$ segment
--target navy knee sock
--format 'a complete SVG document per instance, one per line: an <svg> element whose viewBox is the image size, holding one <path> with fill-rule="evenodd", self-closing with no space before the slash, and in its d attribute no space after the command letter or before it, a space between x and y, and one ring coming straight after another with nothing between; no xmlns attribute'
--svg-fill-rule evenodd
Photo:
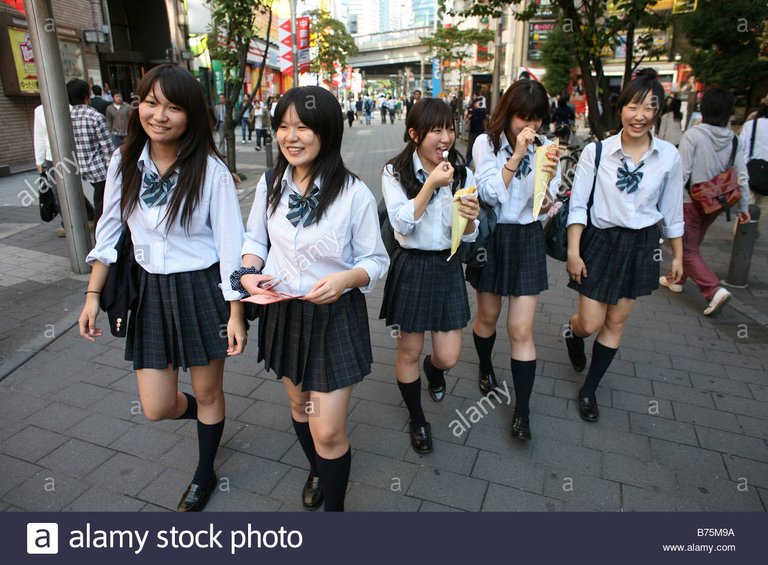
<svg viewBox="0 0 768 565"><path fill-rule="evenodd" d="M473 330L473 337L476 350L479 358L480 370L483 374L487 374L493 371L492 362L492 353L495 342L496 336L495 332L490 336L486 338L479 337Z"/></svg>
<svg viewBox="0 0 768 565"><path fill-rule="evenodd" d="M318 455L317 458L317 463L320 479L323 489L325 501L324 512L344 512L344 501L350 473L351 463L351 448L349 448L345 454L339 458L335 459L325 459Z"/></svg>
<svg viewBox="0 0 768 565"><path fill-rule="evenodd" d="M595 340L593 347L591 362L585 382L580 392L581 398L594 398L598 386L601 380L607 371L618 349L606 347L597 340Z"/></svg>
<svg viewBox="0 0 768 565"><path fill-rule="evenodd" d="M421 403L421 378L411 383L405 383L398 381L398 387L404 400L409 413L410 420L416 425L420 426L425 425L426 422Z"/></svg>
<svg viewBox="0 0 768 565"><path fill-rule="evenodd" d="M317 461L317 455L310 429L309 422L299 422L292 418L293 426L297 437L310 465L310 471L313 476L318 476Z"/></svg>
<svg viewBox="0 0 768 565"><path fill-rule="evenodd" d="M511 368L514 386L515 396L515 416L520 416L527 417L529 414L529 403L532 392L535 379L536 364L537 360L526 361L522 361L511 359Z"/></svg>
<svg viewBox="0 0 768 565"><path fill-rule="evenodd" d="M197 403L195 397L185 392L181 393L186 397L187 401L187 407L184 413L176 418L177 420L182 419L197 419Z"/></svg>
<svg viewBox="0 0 768 565"><path fill-rule="evenodd" d="M202 486L207 486L214 476L214 462L217 450L220 443L224 427L224 420L216 424L209 425L203 423L198 420L197 424L199 451L199 462L192 483Z"/></svg>

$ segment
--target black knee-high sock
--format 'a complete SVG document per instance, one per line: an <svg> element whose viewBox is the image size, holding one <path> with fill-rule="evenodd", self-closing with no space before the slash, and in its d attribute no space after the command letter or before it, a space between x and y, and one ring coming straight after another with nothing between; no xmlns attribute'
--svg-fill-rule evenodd
<svg viewBox="0 0 768 565"><path fill-rule="evenodd" d="M430 354L425 360L425 370L427 379L430 384L437 384L438 386L444 383L444 378L445 370L437 367L432 363L432 358Z"/></svg>
<svg viewBox="0 0 768 565"><path fill-rule="evenodd" d="M197 424L199 451L199 463L192 482L198 485L203 486L207 486L214 476L214 462L216 453L220 443L224 427L224 420L218 423L210 425L202 423L198 419Z"/></svg>
<svg viewBox="0 0 768 565"><path fill-rule="evenodd" d="M186 397L187 401L187 407L184 413L175 419L197 419L197 402L194 396L193 396L185 392L181 393Z"/></svg>
<svg viewBox="0 0 768 565"><path fill-rule="evenodd" d="M421 378L411 383L405 383L398 381L398 386L408 409L411 421L416 425L423 426L426 422L421 403Z"/></svg>
<svg viewBox="0 0 768 565"><path fill-rule="evenodd" d="M529 403L535 379L536 364L536 360L526 361L522 361L511 359L511 368L515 393L515 416L522 416L527 417L529 414Z"/></svg>
<svg viewBox="0 0 768 565"><path fill-rule="evenodd" d="M323 489L325 501L324 512L344 512L344 501L350 473L351 461L351 447L344 455L336 459L325 459L318 455L317 458L317 463L320 479Z"/></svg>
<svg viewBox="0 0 768 565"><path fill-rule="evenodd" d="M480 370L485 374L492 372L492 353L495 342L496 336L495 332L490 336L486 338L482 338L473 331L473 337L476 350L479 358Z"/></svg>
<svg viewBox="0 0 768 565"><path fill-rule="evenodd" d="M297 437L310 465L310 471L313 476L318 476L317 461L317 454L315 448L313 439L311 434L309 422L299 422L292 418L293 426Z"/></svg>
<svg viewBox="0 0 768 565"><path fill-rule="evenodd" d="M596 339L593 346L591 362L585 382L580 392L581 398L594 398L596 390L602 378L607 371L618 349L610 348L602 344Z"/></svg>

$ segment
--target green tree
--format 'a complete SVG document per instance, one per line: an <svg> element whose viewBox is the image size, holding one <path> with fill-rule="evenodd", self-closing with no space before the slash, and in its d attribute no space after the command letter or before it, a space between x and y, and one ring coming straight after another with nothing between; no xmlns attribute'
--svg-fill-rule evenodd
<svg viewBox="0 0 768 565"><path fill-rule="evenodd" d="M431 37L420 37L421 44L429 49L432 55L442 61L456 62L459 70L459 103L463 97L463 75L480 67L476 65L472 66L465 65L465 60L474 57L475 49L467 49L486 45L495 39L493 30L475 29L463 29L453 26L438 28ZM492 56L488 55L489 61Z"/></svg>
<svg viewBox="0 0 768 565"><path fill-rule="evenodd" d="M611 126L612 116L610 112L599 113L598 95L603 108L610 108L608 80L603 69L603 58L605 50L624 45L626 52L626 58L624 78L625 82L630 78L633 71L645 60L658 56L661 49L653 49L653 31L667 29L670 14L654 12L650 10L659 0L556 0L551 6L555 15L559 17L565 33L571 34L573 53L583 78L589 111L589 124L595 134L602 137ZM504 7L509 5L518 6L526 0L487 0L473 3L469 8L449 13L465 16L483 16L502 17ZM539 6L533 2L513 14L516 19L526 21L536 16ZM445 12L445 0L439 0L441 10Z"/></svg>
<svg viewBox="0 0 768 565"><path fill-rule="evenodd" d="M312 10L304 13L310 17L310 43L317 48L317 57L313 59L310 68L312 72L332 76L334 72L334 64L339 64L342 68L346 66L348 57L356 55L358 50L353 37L347 33L345 25L340 21L334 18L326 10Z"/></svg>
<svg viewBox="0 0 768 565"><path fill-rule="evenodd" d="M231 171L236 172L235 127L240 122L248 104L261 85L268 53L272 19L272 0L206 0L211 9L211 32L208 44L211 57L222 62L224 73L225 94L227 111L223 126L226 143L226 162ZM248 53L252 39L259 37L263 31L266 45L260 67L256 85L245 104L240 102L243 86ZM256 13L268 14L268 22L266 30L255 30L254 25Z"/></svg>
<svg viewBox="0 0 768 565"><path fill-rule="evenodd" d="M687 59L699 81L706 85L718 84L727 88L744 89L768 75L768 61L759 59L761 47L768 43L768 34L764 25L768 17L768 4L751 0L729 0L725 2L718 0L699 0L697 10L692 12L675 16L675 22L686 35L690 48L686 51Z"/></svg>
<svg viewBox="0 0 768 565"><path fill-rule="evenodd" d="M559 22L548 36L541 50L541 60L546 72L542 82L548 92L554 95L564 92L567 88L570 78L570 72L577 65L570 42L570 35L563 31L562 22Z"/></svg>

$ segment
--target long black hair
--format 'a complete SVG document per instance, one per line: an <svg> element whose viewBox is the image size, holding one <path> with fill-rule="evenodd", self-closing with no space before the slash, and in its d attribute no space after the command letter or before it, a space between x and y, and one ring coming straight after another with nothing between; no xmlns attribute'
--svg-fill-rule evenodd
<svg viewBox="0 0 768 565"><path fill-rule="evenodd" d="M400 183L409 199L415 198L423 186L417 179L413 164L413 154L417 149L423 139L435 128L454 128L453 114L449 105L436 98L420 99L406 115L406 134L408 138L405 148L395 157L389 160L385 166L392 165L394 178ZM466 169L464 157L455 149L455 141L448 150L448 160L454 168L454 175L452 187L453 192L459 189L466 180ZM412 128L415 133L414 138L408 134Z"/></svg>
<svg viewBox="0 0 768 565"><path fill-rule="evenodd" d="M320 149L310 168L309 186L312 186L317 178L321 178L322 183L319 194L316 218L320 220L324 212L342 192L350 181L359 178L346 168L340 152L344 128L344 119L338 101L329 91L317 86L294 87L279 98L274 117L274 125L278 130L289 107L294 107L300 121L318 136L320 143ZM289 164L281 150L278 154L271 183L268 187L268 200L271 216L275 212L282 196L282 179Z"/></svg>
<svg viewBox="0 0 768 565"><path fill-rule="evenodd" d="M549 116L551 109L546 89L538 81L527 79L521 79L512 84L502 96L494 111L487 129L488 137L494 148L494 153L498 154L501 147L501 134L505 133L508 137L512 120L514 116L527 120L543 120ZM511 144L514 140L508 139Z"/></svg>
<svg viewBox="0 0 768 565"><path fill-rule="evenodd" d="M168 100L185 111L187 116L186 129L178 141L178 151L176 159L163 177L168 178L179 168L179 178L171 194L166 216L168 229L181 213L181 224L188 230L192 215L200 199L205 178L208 155L213 154L220 157L214 142L210 121L205 118L207 106L202 88L194 76L186 70L172 64L165 64L153 68L143 76L137 88L137 94L141 104L152 92L156 83ZM134 211L139 201L143 173L136 166L149 137L140 123L139 111L133 111L130 116L127 129L127 137L121 149L120 173L122 177L121 210L123 221Z"/></svg>

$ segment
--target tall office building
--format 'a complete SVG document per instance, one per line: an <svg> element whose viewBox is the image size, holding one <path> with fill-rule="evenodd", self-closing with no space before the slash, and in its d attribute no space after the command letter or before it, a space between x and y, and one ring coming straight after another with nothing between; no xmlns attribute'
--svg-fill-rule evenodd
<svg viewBox="0 0 768 565"><path fill-rule="evenodd" d="M348 15L347 28L350 34L355 35L365 35L380 32L380 0L348 0Z"/></svg>
<svg viewBox="0 0 768 565"><path fill-rule="evenodd" d="M436 13L436 0L411 0L412 25L408 27L425 27L434 25Z"/></svg>

